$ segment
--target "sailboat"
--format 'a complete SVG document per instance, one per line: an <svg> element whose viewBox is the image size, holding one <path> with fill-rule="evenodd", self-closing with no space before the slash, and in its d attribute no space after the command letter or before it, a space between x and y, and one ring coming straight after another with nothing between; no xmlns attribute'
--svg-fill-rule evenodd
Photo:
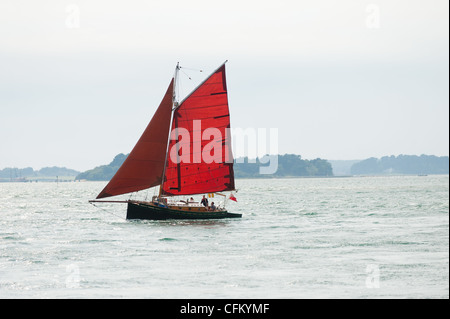
<svg viewBox="0 0 450 319"><path fill-rule="evenodd" d="M227 197L222 192L235 191L233 159L231 148L230 119L225 70L226 61L181 101L177 99L176 88L180 66L178 62L168 88L156 112L140 138L124 162L110 181L92 202L127 203L127 219L144 219L155 220L178 219L207 219L240 218L242 214L228 212L224 206L207 205L190 200L176 200L181 196L192 196L206 194L210 197L216 195ZM110 197L135 192L159 186L159 194L153 196L151 201L133 200L119 201L103 199ZM230 198L235 200L235 196L231 193Z"/></svg>

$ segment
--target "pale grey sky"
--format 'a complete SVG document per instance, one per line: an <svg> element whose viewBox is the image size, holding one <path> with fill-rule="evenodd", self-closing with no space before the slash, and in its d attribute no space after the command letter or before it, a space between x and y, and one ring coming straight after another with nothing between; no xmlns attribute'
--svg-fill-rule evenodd
<svg viewBox="0 0 450 319"><path fill-rule="evenodd" d="M327 159L359 159L404 154L449 155L449 149L449 39L448 0L391 0L227 1L197 0L193 1L29 0L1 0L0 8L0 167L27 167L62 166L82 170L109 163L116 154L130 151L151 118L167 88L177 62L188 68L203 69L204 73L188 71L193 81L181 74L185 91L228 58L227 73L232 127L249 128L278 128L278 153L297 153L308 159L319 157Z"/></svg>

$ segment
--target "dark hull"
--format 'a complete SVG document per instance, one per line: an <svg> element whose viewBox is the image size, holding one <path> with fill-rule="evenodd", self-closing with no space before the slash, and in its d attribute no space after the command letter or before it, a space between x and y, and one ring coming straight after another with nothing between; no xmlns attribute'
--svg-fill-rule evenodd
<svg viewBox="0 0 450 319"><path fill-rule="evenodd" d="M234 218L238 218L242 217L242 214L228 213L230 212L222 211L202 212L196 211L176 210L163 207L157 207L155 206L137 202L128 202L127 215L127 219L135 219L156 220L179 219L213 219Z"/></svg>

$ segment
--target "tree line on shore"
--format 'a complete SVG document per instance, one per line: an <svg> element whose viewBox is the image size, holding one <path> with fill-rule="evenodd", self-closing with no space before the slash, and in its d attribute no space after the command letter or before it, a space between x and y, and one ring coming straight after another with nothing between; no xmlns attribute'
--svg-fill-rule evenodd
<svg viewBox="0 0 450 319"><path fill-rule="evenodd" d="M351 170L351 175L369 175L406 174L404 175L417 174L421 175L430 174L449 174L449 156L443 156L439 157L432 155L423 155L419 156L413 155L401 155L397 156L386 156L379 159L373 157L359 162L352 165Z"/></svg>
<svg viewBox="0 0 450 319"><path fill-rule="evenodd" d="M257 158L258 159L240 158L236 159L234 165L235 178L258 178L281 177L319 176L333 176L331 164L325 160L320 159L308 160L303 160L300 155L288 154L284 155L279 155L277 161L277 168L274 174L260 174L260 168L268 165L266 160ZM99 166L95 168L79 174L75 180L107 181L111 179L128 156L123 154L118 154L110 164Z"/></svg>
<svg viewBox="0 0 450 319"><path fill-rule="evenodd" d="M401 155L397 156L387 156L380 158L371 158L353 163L350 170L350 175L416 175L439 174L449 174L449 156L443 156L439 157L432 155ZM264 157L260 159L239 158L235 159L234 166L235 178L273 178L296 177L326 177L334 176L333 168L329 161L319 158L312 160L308 160L302 159L300 155L291 154L277 155L277 167L272 174L261 174L261 168L268 166L268 161ZM91 170L78 174L76 180L106 181L111 179L125 160L128 155L118 154L110 164L99 166Z"/></svg>
<svg viewBox="0 0 450 319"><path fill-rule="evenodd" d="M302 159L300 155L290 154L276 156L276 167L271 174L261 174L261 170L273 164L267 157L252 159L246 157L236 158L234 164L235 178L273 178L296 177L310 177L335 176L332 163L345 161L329 161L319 158L312 160ZM410 175L449 174L449 156L419 155L400 155L398 156L387 156L380 158L370 158L359 161L347 161L350 163L348 173L350 175ZM81 173L75 170L62 167L46 167L36 171L32 168L7 168L0 170L0 182L37 180L45 176L57 177L66 176L74 176L74 180L107 181L111 179L128 156L124 154L118 154L112 162ZM342 175L338 171L337 175Z"/></svg>
<svg viewBox="0 0 450 319"><path fill-rule="evenodd" d="M51 177L53 179L57 177L74 177L81 173L75 170L64 167L55 167L44 167L39 170L35 170L31 167L23 168L13 168L9 167L0 170L0 180L5 182L10 181L19 181L38 180L47 178Z"/></svg>

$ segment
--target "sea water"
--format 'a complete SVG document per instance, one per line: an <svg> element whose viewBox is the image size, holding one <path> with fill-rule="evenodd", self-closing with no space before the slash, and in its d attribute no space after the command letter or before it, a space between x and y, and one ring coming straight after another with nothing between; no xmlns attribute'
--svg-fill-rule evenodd
<svg viewBox="0 0 450 319"><path fill-rule="evenodd" d="M104 186L105 182L49 183L0 183L0 298L449 298L449 175L439 176L408 176L278 179L236 179L237 202L227 201L229 211L243 214L243 218L212 221L125 221L126 204L89 205L88 200L94 198ZM213 200L221 204L222 198L217 195Z"/></svg>

